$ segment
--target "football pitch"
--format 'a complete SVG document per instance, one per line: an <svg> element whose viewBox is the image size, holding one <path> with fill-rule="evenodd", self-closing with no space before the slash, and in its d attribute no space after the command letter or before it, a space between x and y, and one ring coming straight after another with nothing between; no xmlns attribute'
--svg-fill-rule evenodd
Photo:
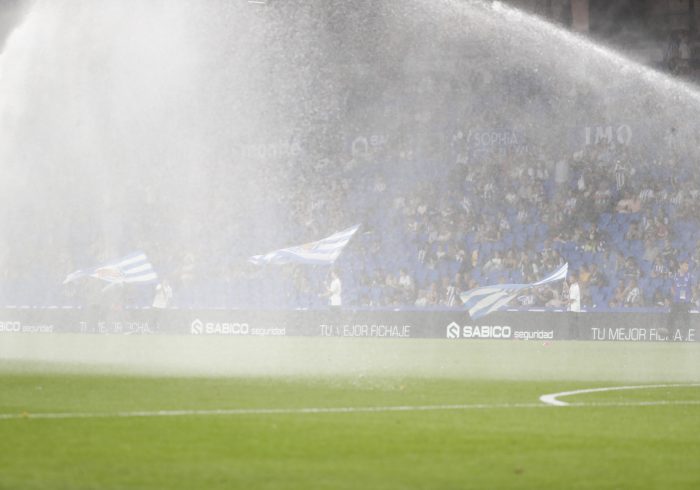
<svg viewBox="0 0 700 490"><path fill-rule="evenodd" d="M11 335L0 338L0 489L257 489L288 488L369 489L562 488L700 488L700 350L695 344L410 340L296 338L292 339L159 337L39 336Z"/></svg>

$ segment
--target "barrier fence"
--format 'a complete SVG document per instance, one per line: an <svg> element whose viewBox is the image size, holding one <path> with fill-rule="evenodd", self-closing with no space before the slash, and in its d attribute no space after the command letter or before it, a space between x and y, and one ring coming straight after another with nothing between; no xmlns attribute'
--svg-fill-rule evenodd
<svg viewBox="0 0 700 490"><path fill-rule="evenodd" d="M303 310L284 311L147 309L114 311L98 309L0 309L0 335L9 333L50 334L72 333L118 335L152 335L159 334L203 336L308 336L323 337L426 338L462 341L481 339L550 341L565 340L654 342L659 341L696 342L700 328L700 314L690 314L687 324L667 328L668 313L630 313L500 312L473 322L465 312L453 311Z"/></svg>

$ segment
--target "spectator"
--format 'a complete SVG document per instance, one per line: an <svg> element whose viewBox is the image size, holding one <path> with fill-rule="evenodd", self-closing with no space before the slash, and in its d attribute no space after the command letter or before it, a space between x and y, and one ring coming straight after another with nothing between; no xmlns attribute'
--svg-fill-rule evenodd
<svg viewBox="0 0 700 490"><path fill-rule="evenodd" d="M342 306L342 284L340 279L336 271L332 269L330 272L330 281L327 285L327 290L326 295L329 299L329 304L331 308L338 309Z"/></svg>
<svg viewBox="0 0 700 490"><path fill-rule="evenodd" d="M653 306L659 307L663 307L668 306L668 299L663 293L660 289L656 289L653 295L653 301L652 299Z"/></svg>
<svg viewBox="0 0 700 490"><path fill-rule="evenodd" d="M687 74L690 70L690 66L691 52L687 33L681 33L678 48L678 56L674 72L681 75Z"/></svg>
<svg viewBox="0 0 700 490"><path fill-rule="evenodd" d="M581 311L581 292L576 273L572 272L569 277L568 300L568 309L569 311L577 313Z"/></svg>
<svg viewBox="0 0 700 490"><path fill-rule="evenodd" d="M415 300L415 284L413 278L410 276L405 268L401 268L399 273L398 286L401 291L401 295L402 301L406 304L412 304Z"/></svg>
<svg viewBox="0 0 700 490"><path fill-rule="evenodd" d="M517 297L516 299L520 306L527 307L531 307L535 305L536 298L534 293L533 288L528 288Z"/></svg>
<svg viewBox="0 0 700 490"><path fill-rule="evenodd" d="M440 291L439 292L440 304L446 306L453 307L458 305L458 292L456 287L450 283L450 277L443 277Z"/></svg>
<svg viewBox="0 0 700 490"><path fill-rule="evenodd" d="M626 307L636 307L641 306L642 295L637 283L637 279L630 279L628 284L624 291L624 301L623 305Z"/></svg>
<svg viewBox="0 0 700 490"><path fill-rule="evenodd" d="M661 251L660 254L666 265L670 268L676 263L677 259L678 252L672 245L668 237L664 242L664 246Z"/></svg>
<svg viewBox="0 0 700 490"><path fill-rule="evenodd" d="M654 260L651 269L650 273L650 277L655 279L658 278L665 278L669 276L669 270L661 256L657 256Z"/></svg>
<svg viewBox="0 0 700 490"><path fill-rule="evenodd" d="M624 197L617 202L616 211L620 213L638 213L641 209L641 203L638 197L634 195L629 191L624 191Z"/></svg>
<svg viewBox="0 0 700 490"><path fill-rule="evenodd" d="M624 306L626 286L625 285L624 280L620 279L617 285L614 290L613 295L608 305L612 308L618 308Z"/></svg>
<svg viewBox="0 0 700 490"><path fill-rule="evenodd" d="M642 232L639 226L639 222L633 221L635 222L630 223L629 227L625 235L625 240L631 241L636 240L642 240Z"/></svg>
<svg viewBox="0 0 700 490"><path fill-rule="evenodd" d="M601 288L608 286L608 281L606 275L598 269L598 265L596 263L592 263L590 267L590 273L589 284L596 287Z"/></svg>
<svg viewBox="0 0 700 490"><path fill-rule="evenodd" d="M155 290L155 294L153 302L151 307L158 309L162 309L167 308L173 295L172 289L169 283L166 279L164 279L156 285Z"/></svg>
<svg viewBox="0 0 700 490"><path fill-rule="evenodd" d="M634 256L629 256L625 261L624 269L623 274L628 279L637 279L640 277L641 273L639 266Z"/></svg>
<svg viewBox="0 0 700 490"><path fill-rule="evenodd" d="M681 262L677 271L672 278L671 296L672 300L670 313L667 320L668 340L673 340L676 335L676 330L679 326L685 328L689 328L689 311L692 299L692 279L689 270L689 265L687 261Z"/></svg>
<svg viewBox="0 0 700 490"><path fill-rule="evenodd" d="M501 271L503 268L503 260L500 252L496 251L493 256L483 267L484 272L488 273L494 271Z"/></svg>
<svg viewBox="0 0 700 490"><path fill-rule="evenodd" d="M649 262L653 262L659 254L660 252L659 248L656 243L655 237L646 236L644 240L644 249L643 260Z"/></svg>

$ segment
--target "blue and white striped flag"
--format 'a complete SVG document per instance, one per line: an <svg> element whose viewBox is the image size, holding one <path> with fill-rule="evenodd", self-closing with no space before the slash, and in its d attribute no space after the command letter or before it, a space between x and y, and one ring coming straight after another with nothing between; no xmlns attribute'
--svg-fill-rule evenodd
<svg viewBox="0 0 700 490"><path fill-rule="evenodd" d="M357 225L320 240L302 245L285 248L273 251L263 255L256 255L249 258L249 262L258 265L274 264L278 265L292 263L308 264L329 265L334 263L357 230L361 225Z"/></svg>
<svg viewBox="0 0 700 490"><path fill-rule="evenodd" d="M158 278L156 273L144 252L136 252L122 258L94 268L79 270L68 275L62 284L66 284L82 277L91 277L103 280L113 284L136 283L147 283L156 282Z"/></svg>
<svg viewBox="0 0 700 490"><path fill-rule="evenodd" d="M460 296L465 308L467 308L472 319L476 319L482 317L499 309L507 304L518 295L520 291L565 279L568 273L568 262L562 266L562 267L545 278L534 283L526 284L505 284L490 286L479 287L463 293Z"/></svg>

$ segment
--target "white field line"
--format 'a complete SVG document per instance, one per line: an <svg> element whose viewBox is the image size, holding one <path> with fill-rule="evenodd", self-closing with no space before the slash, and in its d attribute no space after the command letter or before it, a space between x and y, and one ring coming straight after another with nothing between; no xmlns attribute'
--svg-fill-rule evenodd
<svg viewBox="0 0 700 490"><path fill-rule="evenodd" d="M637 385L610 387L592 388L548 394L540 396L540 401L551 406L565 406L576 405L559 400L558 398L576 395L601 392L605 392L627 390L652 389L661 388L684 387L698 387L700 384L657 384L655 385Z"/></svg>
<svg viewBox="0 0 700 490"><path fill-rule="evenodd" d="M435 405L411 406L348 407L279 408L281 409L265 408L232 409L192 410L127 411L119 412L75 412L53 413L8 413L0 414L0 420L31 419L79 419L122 418L174 417L189 416L225 416L248 415L285 415L359 413L376 413L401 412L486 410L497 409L548 408L554 406L540 403L499 403L493 404ZM648 406L700 405L700 400L676 401L659 401L583 403L567 404L571 407L615 407Z"/></svg>

